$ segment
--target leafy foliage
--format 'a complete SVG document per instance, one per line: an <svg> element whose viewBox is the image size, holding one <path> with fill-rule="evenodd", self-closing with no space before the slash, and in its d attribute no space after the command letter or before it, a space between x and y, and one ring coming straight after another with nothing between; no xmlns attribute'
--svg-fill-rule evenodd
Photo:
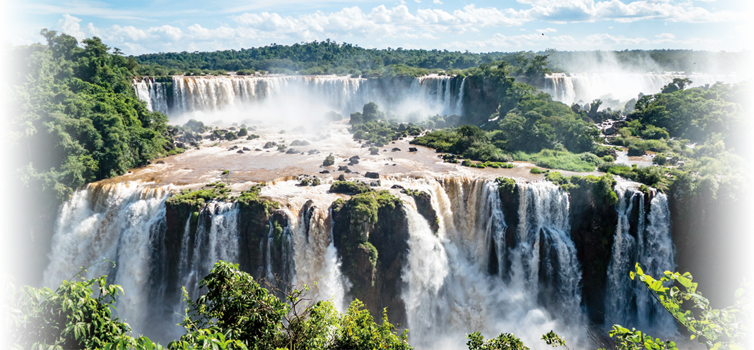
<svg viewBox="0 0 754 350"><path fill-rule="evenodd" d="M75 189L89 182L124 174L128 169L144 165L150 160L164 154L173 147L166 130L167 117L160 113L148 111L144 103L137 99L131 80L137 66L136 60L113 53L98 37L82 40L83 47L79 47L75 37L42 29L41 34L47 39L47 45L38 44L14 48L13 56L24 65L13 74L15 118L11 122L11 143L14 150L23 160L22 178L28 188L40 188L57 202L67 199Z"/></svg>
<svg viewBox="0 0 754 350"><path fill-rule="evenodd" d="M745 289L741 288L736 291L736 301L734 305L723 309L712 309L709 300L703 297L701 292L697 290L698 284L693 282L691 274L666 271L663 277L656 279L649 275L645 274L637 262L635 273L631 272L631 279L637 278L643 283L670 314L691 333L691 340L696 340L711 349L743 349L750 345L747 335L749 330L746 325L748 301ZM691 302L696 312L683 308L684 302ZM676 286L666 287L666 282L676 282L682 286L683 290Z"/></svg>
<svg viewBox="0 0 754 350"><path fill-rule="evenodd" d="M484 337L480 332L475 332L467 335L467 346L469 350L528 350L529 348L525 346L521 340L514 335L509 333L501 333L498 337L490 339L485 342Z"/></svg>
<svg viewBox="0 0 754 350"><path fill-rule="evenodd" d="M130 326L111 315L117 296L123 295L123 288L117 285L108 284L106 275L92 280L70 281L63 281L59 288L53 291L48 288L36 289L27 285L15 294L11 302L10 341L20 348L27 349L101 349L119 345L123 348L131 348L154 349L158 347L145 337L135 339L130 337Z"/></svg>
<svg viewBox="0 0 754 350"><path fill-rule="evenodd" d="M375 323L369 311L364 308L364 304L357 300L353 300L347 311L340 319L340 326L337 332L335 341L332 348L334 350L361 349L386 349L405 350L413 348L407 343L407 329L400 336L395 331L395 327L389 323L386 310L383 311L382 323L378 325Z"/></svg>

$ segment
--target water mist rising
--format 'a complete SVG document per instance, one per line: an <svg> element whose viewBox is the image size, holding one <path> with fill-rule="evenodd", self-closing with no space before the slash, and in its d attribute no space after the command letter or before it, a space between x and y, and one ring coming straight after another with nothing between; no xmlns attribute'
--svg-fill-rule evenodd
<svg viewBox="0 0 754 350"><path fill-rule="evenodd" d="M496 182L488 180L447 178L439 182L422 180L414 182L412 186L432 193L432 204L439 217L440 227L437 237L433 233L425 218L420 215L409 198L405 207L410 233L408 261L402 272L402 279L406 284L402 295L407 311L411 343L420 348L436 348L442 344L447 348L462 347L465 333L479 330L489 336L495 336L502 330L514 333L531 345L550 329L565 330L569 321L574 324L581 323L579 279L580 273L573 245L569 238L567 221L568 205L567 195L549 183L527 184L522 205L526 210L521 220L526 224L522 230L527 233L512 247L505 247L506 226ZM512 270L491 276L487 274L491 259L511 260ZM543 279L551 281L552 285L545 283L543 294L555 298L551 305L553 314L546 310L538 297L540 269ZM556 260L546 262L540 267L539 237L551 243L544 254ZM500 269L504 269L505 263L499 263Z"/></svg>
<svg viewBox="0 0 754 350"><path fill-rule="evenodd" d="M391 110L402 117L417 111L421 117L439 114L462 114L463 78L433 75L416 78L397 77L390 79L371 79L331 76L232 76L206 77L174 76L172 83L159 83L147 77L133 84L139 98L147 103L148 108L166 113L175 121L183 121L192 118L210 123L220 119L226 122L232 121L242 123L250 120L267 121L278 120L282 115L294 123L302 123L320 118L329 111L335 111L347 118L353 112L361 111L367 102L376 102L383 111ZM172 91L168 99L167 86L172 84ZM292 98L299 102L295 104L288 103ZM250 106L254 112L250 113Z"/></svg>

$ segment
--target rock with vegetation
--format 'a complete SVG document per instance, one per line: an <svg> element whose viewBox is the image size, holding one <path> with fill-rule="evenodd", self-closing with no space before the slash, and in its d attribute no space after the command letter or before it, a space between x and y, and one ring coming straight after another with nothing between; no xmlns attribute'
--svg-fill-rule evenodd
<svg viewBox="0 0 754 350"><path fill-rule="evenodd" d="M383 309L387 308L387 315L392 320L402 324L406 322L405 308L401 297L401 270L405 262L408 246L408 227L401 200L386 191L369 191L353 196L347 200L340 199L332 204L334 243L341 257L343 273L353 282L351 293L357 298L365 302L370 313L376 318L381 318Z"/></svg>

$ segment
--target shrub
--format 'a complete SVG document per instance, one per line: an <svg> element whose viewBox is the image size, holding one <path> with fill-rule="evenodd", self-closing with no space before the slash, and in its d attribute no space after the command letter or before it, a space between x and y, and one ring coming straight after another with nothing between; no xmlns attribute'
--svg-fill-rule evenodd
<svg viewBox="0 0 754 350"><path fill-rule="evenodd" d="M326 166L330 166L334 164L335 162L335 157L331 155L328 155L323 162L323 165Z"/></svg>
<svg viewBox="0 0 754 350"><path fill-rule="evenodd" d="M538 168L534 167L532 169L531 167L530 173L535 174L541 174L544 172Z"/></svg>
<svg viewBox="0 0 754 350"><path fill-rule="evenodd" d="M367 184L363 182L359 181L351 182L353 181L336 181L333 182L329 191L332 193L355 194L359 194L369 192L373 189Z"/></svg>
<svg viewBox="0 0 754 350"><path fill-rule="evenodd" d="M667 162L667 157L661 154L657 154L653 159L653 164L661 165L665 165Z"/></svg>
<svg viewBox="0 0 754 350"><path fill-rule="evenodd" d="M239 137L247 136L248 135L248 131L247 128L243 127L239 130L239 131L237 135Z"/></svg>

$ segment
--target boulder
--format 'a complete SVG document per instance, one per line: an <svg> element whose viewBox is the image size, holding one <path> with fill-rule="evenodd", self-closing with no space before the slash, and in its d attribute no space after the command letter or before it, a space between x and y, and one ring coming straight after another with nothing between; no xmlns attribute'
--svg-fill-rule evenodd
<svg viewBox="0 0 754 350"><path fill-rule="evenodd" d="M344 171L349 170L348 167L349 166L338 166L338 171Z"/></svg>
<svg viewBox="0 0 754 350"><path fill-rule="evenodd" d="M396 184L391 187L393 189L404 189L404 187L400 185Z"/></svg>
<svg viewBox="0 0 754 350"><path fill-rule="evenodd" d="M256 148L255 151L262 151L262 149Z"/></svg>
<svg viewBox="0 0 754 350"><path fill-rule="evenodd" d="M311 149L313 150L309 150L307 153L310 155L317 154L321 152L315 149Z"/></svg>
<svg viewBox="0 0 754 350"><path fill-rule="evenodd" d="M390 151L395 152L400 152L401 150L402 149L395 147L397 148L392 148L392 150Z"/></svg>
<svg viewBox="0 0 754 350"><path fill-rule="evenodd" d="M243 150L239 150L235 153L242 154L245 152Z"/></svg>
<svg viewBox="0 0 754 350"><path fill-rule="evenodd" d="M301 153L301 152L295 149L291 148L289 148L286 152L286 154L296 154Z"/></svg>
<svg viewBox="0 0 754 350"><path fill-rule="evenodd" d="M165 164L165 162L161 160L157 160L155 164Z"/></svg>
<svg viewBox="0 0 754 350"><path fill-rule="evenodd" d="M379 173L373 172L366 172L365 177L369 178L378 179L380 178Z"/></svg>
<svg viewBox="0 0 754 350"><path fill-rule="evenodd" d="M346 179L344 175L342 174L340 174L339 178L338 176L338 181L346 181Z"/></svg>
<svg viewBox="0 0 754 350"><path fill-rule="evenodd" d="M412 148L409 148L409 152L418 152L418 149L414 147L410 147Z"/></svg>
<svg viewBox="0 0 754 350"><path fill-rule="evenodd" d="M243 147L243 149L241 150L246 151L252 151L247 147Z"/></svg>
<svg viewBox="0 0 754 350"><path fill-rule="evenodd" d="M330 173L329 170L324 170L319 173L323 174L328 174Z"/></svg>

